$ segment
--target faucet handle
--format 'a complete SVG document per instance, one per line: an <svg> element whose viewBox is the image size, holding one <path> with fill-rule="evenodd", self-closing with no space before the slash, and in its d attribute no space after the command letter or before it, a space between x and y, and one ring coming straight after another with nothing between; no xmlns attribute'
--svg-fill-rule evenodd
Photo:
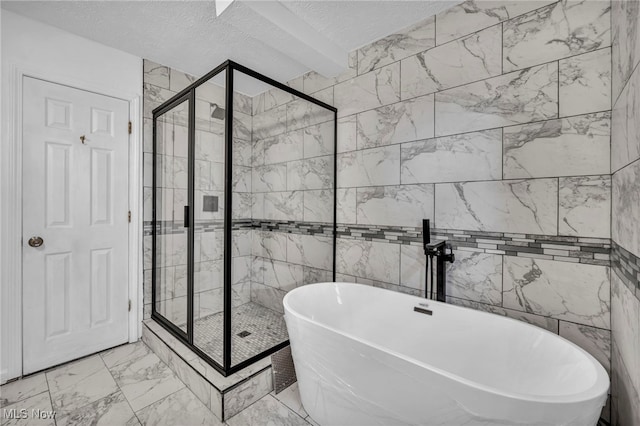
<svg viewBox="0 0 640 426"><path fill-rule="evenodd" d="M449 249L449 253L447 254L445 254L445 261L447 261L451 263L454 263L455 259L455 255L454 253L451 245L447 243L444 247Z"/></svg>

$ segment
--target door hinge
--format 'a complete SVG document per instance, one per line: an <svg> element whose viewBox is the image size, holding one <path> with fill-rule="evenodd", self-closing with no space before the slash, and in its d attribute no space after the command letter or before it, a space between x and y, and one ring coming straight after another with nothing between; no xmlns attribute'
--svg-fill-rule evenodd
<svg viewBox="0 0 640 426"><path fill-rule="evenodd" d="M128 222L131 223L131 211L128 211Z"/></svg>
<svg viewBox="0 0 640 426"><path fill-rule="evenodd" d="M128 305L128 310L130 313L132 305L132 304L130 299L129 298Z"/></svg>
<svg viewBox="0 0 640 426"><path fill-rule="evenodd" d="M130 120L128 123L128 134L132 134L132 123Z"/></svg>

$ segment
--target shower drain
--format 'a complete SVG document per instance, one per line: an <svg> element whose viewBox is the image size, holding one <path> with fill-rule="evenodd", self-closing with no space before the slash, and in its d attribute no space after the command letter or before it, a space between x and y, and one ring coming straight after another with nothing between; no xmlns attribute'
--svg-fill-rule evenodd
<svg viewBox="0 0 640 426"><path fill-rule="evenodd" d="M243 331L237 334L240 338L244 338L250 335L251 333L245 330L246 331Z"/></svg>

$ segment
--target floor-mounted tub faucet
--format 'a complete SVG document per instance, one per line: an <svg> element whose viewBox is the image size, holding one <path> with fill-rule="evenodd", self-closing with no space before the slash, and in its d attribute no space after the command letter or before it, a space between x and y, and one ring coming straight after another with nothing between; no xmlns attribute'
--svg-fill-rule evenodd
<svg viewBox="0 0 640 426"><path fill-rule="evenodd" d="M446 288L446 262L454 263L455 256L451 247L445 240L437 240L431 241L430 232L430 219L423 219L423 244L426 256L428 256L428 261L426 265L426 272L425 297L434 299L433 294L433 258L436 257L436 295L435 299L442 302L446 302L445 290ZM431 282L431 286L429 291L429 281ZM429 269L431 279L429 280Z"/></svg>

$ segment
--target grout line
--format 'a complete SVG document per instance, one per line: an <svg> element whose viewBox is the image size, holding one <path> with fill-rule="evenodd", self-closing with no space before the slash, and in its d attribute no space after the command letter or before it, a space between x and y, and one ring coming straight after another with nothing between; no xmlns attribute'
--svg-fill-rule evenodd
<svg viewBox="0 0 640 426"><path fill-rule="evenodd" d="M505 173L504 166L506 159L505 145L504 138L505 140L504 131L504 127L503 127L499 130L501 130L501 156L500 154L501 162L501 180L505 180Z"/></svg>
<svg viewBox="0 0 640 426"><path fill-rule="evenodd" d="M561 115L560 110L560 60L558 60L557 63L557 80L556 84L557 88L557 116L559 119ZM609 129L609 135L611 132L611 126Z"/></svg>
<svg viewBox="0 0 640 426"><path fill-rule="evenodd" d="M501 267L502 271L501 280L501 301L500 306L504 308L504 285L505 269L505 267L506 269L504 256L502 256L501 259Z"/></svg>
<svg viewBox="0 0 640 426"><path fill-rule="evenodd" d="M500 47L501 49L500 59L501 73L500 75L504 75L504 21L500 23L501 27Z"/></svg>
<svg viewBox="0 0 640 426"><path fill-rule="evenodd" d="M46 372L42 374L46 375L45 376L45 380L47 384L47 391L52 409L52 411L56 411L56 406L54 405L53 398L51 394L51 390ZM57 412L53 419L54 420L54 424L57 425Z"/></svg>
<svg viewBox="0 0 640 426"><path fill-rule="evenodd" d="M584 52L562 58L558 58L533 65L510 71L501 74L488 77L483 79L470 81L466 82L439 90L433 92L429 92L394 102L359 111L352 114L339 117L339 118L343 118L377 109L394 104L437 93L442 93L450 90L459 88L489 80L510 75L508 74L518 73L529 69L541 67L547 65L563 60L569 59L578 56L610 48L610 46L604 47L587 52ZM411 55L404 59L410 58L417 55ZM388 66L394 64L395 62L392 63L384 66Z"/></svg>
<svg viewBox="0 0 640 426"><path fill-rule="evenodd" d="M504 130L517 127L544 123L549 121L560 120L582 117L590 115L602 115L607 114L611 115L611 109L603 110L565 116L525 122L521 123L504 126L499 126L483 129L471 130L463 132L444 135L421 139L397 142L347 151L339 152L338 155L373 149L379 149L391 146L422 142L445 138L477 133L489 132L489 131L502 129L504 135ZM346 117L356 116L359 114L355 114ZM273 163L276 164L287 164L285 163Z"/></svg>
<svg viewBox="0 0 640 426"><path fill-rule="evenodd" d="M556 235L560 235L560 230L559 232L560 224L560 193L559 195L560 187L560 177L557 178L556 197L557 205L556 209L557 215L556 220L557 218L556 227Z"/></svg>
<svg viewBox="0 0 640 426"><path fill-rule="evenodd" d="M620 91L617 95L615 101L612 96L612 103L611 105L612 109L616 105L625 89L626 89L635 73L640 71L638 71L640 64L640 60L635 64L635 65L627 78L622 85ZM612 78L613 76L613 48L612 51L612 56L611 54L612 62ZM611 84L611 89L613 94L613 84ZM613 82L613 77L612 80Z"/></svg>

